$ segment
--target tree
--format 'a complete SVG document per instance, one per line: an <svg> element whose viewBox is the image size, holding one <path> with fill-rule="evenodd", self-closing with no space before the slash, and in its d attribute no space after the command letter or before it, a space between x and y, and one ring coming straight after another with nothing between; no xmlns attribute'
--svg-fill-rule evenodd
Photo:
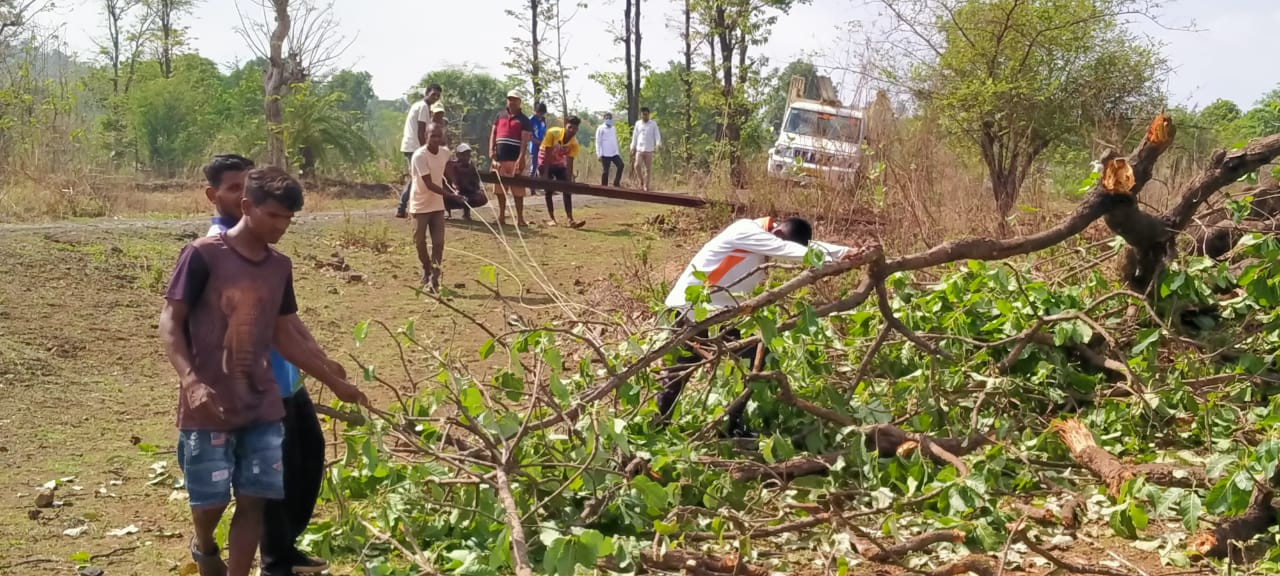
<svg viewBox="0 0 1280 576"><path fill-rule="evenodd" d="M265 60L266 65L263 73L264 103L267 134L267 156L269 164L288 167L288 157L283 134L284 110L283 101L292 85L306 82L310 77L321 73L342 55L351 44L339 31L339 25L332 12L333 3L318 4L311 0L257 0L263 12L261 17L255 20L241 13L241 25L237 31L257 56Z"/></svg>
<svg viewBox="0 0 1280 576"><path fill-rule="evenodd" d="M707 32L711 48L710 69L721 78L722 117L719 138L726 148L731 180L735 186L744 186L745 172L742 165L741 154L742 127L748 118L745 88L752 74L758 73L759 61L749 58L749 47L762 45L767 42L771 28L780 14L786 14L795 5L804 3L808 0L696 0L695 11ZM715 51L718 47L721 60L716 64Z"/></svg>
<svg viewBox="0 0 1280 576"><path fill-rule="evenodd" d="M368 160L374 155L374 148L360 130L361 113L343 109L346 95L341 92L332 92L315 91L309 82L292 86L285 101L282 134L285 145L299 169L300 174L305 177L313 176L318 164L342 161L355 164Z"/></svg>
<svg viewBox="0 0 1280 576"><path fill-rule="evenodd" d="M541 101L542 93L548 83L543 62L542 47L543 39L540 31L542 23L554 19L554 11L546 0L528 0L527 4L521 3L527 6L527 12L507 10L507 15L520 22L520 28L528 36L515 36L507 48L510 59L506 64L513 73L513 79L520 83L529 82L533 102Z"/></svg>
<svg viewBox="0 0 1280 576"><path fill-rule="evenodd" d="M880 51L889 60L885 75L904 84L949 133L976 147L988 172L998 211L1007 216L1015 205L1021 187L1035 160L1052 146L1079 143L1098 126L1119 123L1160 106L1164 98L1156 78L1165 64L1153 45L1123 28L1122 16L1147 13L1147 0L881 0L899 25Z"/></svg>
<svg viewBox="0 0 1280 576"><path fill-rule="evenodd" d="M180 26L178 22L179 17L188 12L194 7L196 0L146 0L146 6L148 11L153 17L154 26L152 30L154 37L154 43L157 60L164 78L171 78L173 71L173 59L177 51L185 42L185 28Z"/></svg>
<svg viewBox="0 0 1280 576"><path fill-rule="evenodd" d="M769 87L763 97L763 123L771 129L775 129L781 125L786 109L791 78L796 75L805 79L805 98L813 98L817 97L817 69L812 62L801 60L795 60L781 70L774 73L768 83Z"/></svg>
<svg viewBox="0 0 1280 576"><path fill-rule="evenodd" d="M626 74L625 78L627 121L629 125L634 125L638 120L640 107L639 98L643 72L641 50L642 41L641 20L641 0L624 0L625 7L624 12L623 41L625 49L624 55Z"/></svg>
<svg viewBox="0 0 1280 576"><path fill-rule="evenodd" d="M377 98L372 86L372 75L366 71L341 70L330 76L323 84L324 91L328 93L341 93L344 97L338 106L343 110L356 113L362 122L367 117L370 106Z"/></svg>
<svg viewBox="0 0 1280 576"><path fill-rule="evenodd" d="M51 6L51 2L44 0L0 0L0 50L4 50L16 36L22 33L34 17ZM0 51L0 56L4 55Z"/></svg>
<svg viewBox="0 0 1280 576"><path fill-rule="evenodd" d="M1234 102L1224 99L1218 99L1199 112L1197 119L1199 124L1207 128L1214 129L1218 129L1237 120L1241 117L1242 113L1240 109Z"/></svg>

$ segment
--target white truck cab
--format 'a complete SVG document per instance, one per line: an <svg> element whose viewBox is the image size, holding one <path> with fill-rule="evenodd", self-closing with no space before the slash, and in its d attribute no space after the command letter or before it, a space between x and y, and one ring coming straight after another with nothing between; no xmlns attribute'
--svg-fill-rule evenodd
<svg viewBox="0 0 1280 576"><path fill-rule="evenodd" d="M779 130L778 138L769 155L767 172L773 177L802 181L812 180L821 177L829 180L856 179L862 159L862 146L865 136L864 115L861 109L841 105L835 98L828 79L819 77L819 88L824 97L818 100L803 98L804 78L793 77L788 99L788 106Z"/></svg>

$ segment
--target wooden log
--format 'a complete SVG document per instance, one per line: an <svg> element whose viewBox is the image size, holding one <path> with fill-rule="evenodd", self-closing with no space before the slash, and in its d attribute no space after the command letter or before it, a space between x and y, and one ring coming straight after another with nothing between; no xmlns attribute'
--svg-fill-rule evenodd
<svg viewBox="0 0 1280 576"><path fill-rule="evenodd" d="M479 171L480 181L496 185L500 183L509 187L520 187L610 198L633 201L685 207L704 208L714 203L704 198L682 194L637 190L594 185L580 182L571 182L551 180L520 175L505 177L500 177L493 171Z"/></svg>

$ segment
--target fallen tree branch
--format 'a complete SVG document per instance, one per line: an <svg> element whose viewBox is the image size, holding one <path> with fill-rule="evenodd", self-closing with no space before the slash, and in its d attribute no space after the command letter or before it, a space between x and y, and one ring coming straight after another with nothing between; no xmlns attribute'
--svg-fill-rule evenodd
<svg viewBox="0 0 1280 576"><path fill-rule="evenodd" d="M933 570L918 573L927 576L963 576L967 574L973 574L979 576L996 576L996 571L987 558L975 555L970 555L952 563Z"/></svg>
<svg viewBox="0 0 1280 576"><path fill-rule="evenodd" d="M649 550L641 552L640 563L647 569L690 574L696 576L770 576L767 569L749 564L736 558L675 549L666 551L660 554ZM604 569L617 571L618 566L612 566L610 562L606 561L601 564Z"/></svg>
<svg viewBox="0 0 1280 576"><path fill-rule="evenodd" d="M1090 574L1102 576L1133 576L1130 572L1107 567L1099 564L1083 564L1063 559L1055 555L1033 541L1023 532L1018 532L1015 537L1031 551L1053 564L1056 568L1072 574Z"/></svg>
<svg viewBox="0 0 1280 576"><path fill-rule="evenodd" d="M1188 551L1194 556L1216 558L1230 557L1236 563L1244 563L1244 546L1277 523L1277 511L1272 502L1274 491L1269 487L1262 485L1256 485L1248 507L1241 515L1226 520L1213 529L1196 535L1188 543Z"/></svg>
<svg viewBox="0 0 1280 576"><path fill-rule="evenodd" d="M1145 477L1148 482L1165 487L1206 488L1210 486L1204 469L1157 463L1139 464L1126 464L1106 450L1097 445L1090 430L1078 419L1073 418L1068 420L1054 423L1051 428L1071 451L1072 456L1080 465L1100 478L1104 483L1113 497L1117 496L1124 483L1135 477Z"/></svg>
<svg viewBox="0 0 1280 576"><path fill-rule="evenodd" d="M898 544L892 545L868 555L867 558L873 561L883 563L896 563L909 553L922 551L934 545L945 542L956 543L963 543L966 537L964 532L957 530L939 530L918 535Z"/></svg>

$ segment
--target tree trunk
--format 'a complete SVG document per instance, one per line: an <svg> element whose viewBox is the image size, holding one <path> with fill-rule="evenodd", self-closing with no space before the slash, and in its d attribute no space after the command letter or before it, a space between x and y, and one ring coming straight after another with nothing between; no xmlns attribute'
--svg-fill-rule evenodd
<svg viewBox="0 0 1280 576"><path fill-rule="evenodd" d="M692 46L691 30L692 22L691 0L684 0L684 48L685 64L683 81L684 85L684 129L682 139L683 157L684 163L687 167L692 162L692 153L690 142L693 128L692 111L693 107Z"/></svg>
<svg viewBox="0 0 1280 576"><path fill-rule="evenodd" d="M631 68L634 75L634 80L633 85L635 93L634 102L632 106L636 108L637 116L641 105L640 98L642 93L643 79L643 75L641 49L642 40L641 19L641 0L634 0L635 4L634 13L634 29L633 36L634 48L632 52L632 56L634 60Z"/></svg>
<svg viewBox="0 0 1280 576"><path fill-rule="evenodd" d="M269 38L269 55L266 69L264 73L265 111L268 132L267 163L287 169L288 164L283 135L283 99L286 95L288 74L286 69L287 62L283 52L283 45L289 33L291 21L288 9L290 0L272 0L275 12L276 25Z"/></svg>
<svg viewBox="0 0 1280 576"><path fill-rule="evenodd" d="M532 84L532 96L534 105L540 101L542 88L540 58L540 42L538 26L539 16L539 0L530 0L531 14L531 65L530 76Z"/></svg>
<svg viewBox="0 0 1280 576"><path fill-rule="evenodd" d="M723 106L722 115L722 139L727 145L731 181L737 186L742 176L741 172L739 143L740 137L740 126L737 107L735 100L734 67L733 57L735 52L735 31L728 26L726 10L722 5L715 8L715 22L716 34L719 40L721 57L722 91Z"/></svg>
<svg viewBox="0 0 1280 576"><path fill-rule="evenodd" d="M160 62L162 77L166 79L171 78L172 72L173 15L174 9L172 0L161 0L158 15L161 35Z"/></svg>
<svg viewBox="0 0 1280 576"><path fill-rule="evenodd" d="M634 83L632 49L633 35L633 7L632 0L624 0L625 5L624 14L624 60L626 69L625 86L625 91L627 110L627 119L628 125L634 125L638 119L637 91Z"/></svg>
<svg viewBox="0 0 1280 576"><path fill-rule="evenodd" d="M556 54L556 61L557 75L559 80L562 111L562 119L566 122L570 115L567 97L567 76L563 60L565 52L563 41L563 27L565 23L561 18L561 0L553 0L555 12Z"/></svg>

